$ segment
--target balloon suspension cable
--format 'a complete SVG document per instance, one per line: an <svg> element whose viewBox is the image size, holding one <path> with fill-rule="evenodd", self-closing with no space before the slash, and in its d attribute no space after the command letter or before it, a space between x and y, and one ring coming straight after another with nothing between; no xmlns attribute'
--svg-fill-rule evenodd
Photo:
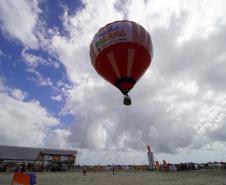
<svg viewBox="0 0 226 185"><path fill-rule="evenodd" d="M129 95L127 94L126 94L123 101L124 105L128 105L127 106L131 105L131 99Z"/></svg>

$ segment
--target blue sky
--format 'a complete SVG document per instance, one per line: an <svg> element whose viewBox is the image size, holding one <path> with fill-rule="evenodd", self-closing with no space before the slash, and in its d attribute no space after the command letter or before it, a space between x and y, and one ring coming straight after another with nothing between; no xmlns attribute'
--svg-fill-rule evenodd
<svg viewBox="0 0 226 185"><path fill-rule="evenodd" d="M146 151L146 145L151 144L157 160L165 159L171 162L191 161L204 162L214 160L225 160L226 131L226 99L225 78L226 70L225 37L226 19L225 0L214 2L210 0L189 0L178 1L150 0L146 1L134 0L129 1L121 0L86 0L80 1L74 0L0 0L0 131L0 144L44 147L77 149L81 155L79 159L81 163L95 164L99 162L106 163L110 161L114 163L120 162L116 154L122 156L124 163L142 163L147 162ZM98 29L111 22L123 19L132 20L143 26L151 35L154 49L154 57L150 67L142 78L131 92L133 104L129 107L122 106L122 94L115 88L101 78L92 67L89 56L89 45Z"/></svg>
<svg viewBox="0 0 226 185"><path fill-rule="evenodd" d="M44 62L36 67L35 66L35 70L40 76L44 80L49 79L52 85L43 83L38 81L38 76L33 73L35 71L29 69L31 66L28 65L25 60L21 54L24 49L24 45L17 40L12 38L3 31L1 29L0 36L1 49L0 62L1 66L0 71L1 76L5 78L5 85L9 87L21 89L22 91L27 92L26 101L34 99L39 101L41 106L45 107L50 113L57 117L61 120L61 124L70 124L73 119L69 116L59 116L59 112L61 111L61 108L64 104L64 96L61 101L56 101L50 97L55 96L61 94L60 89L57 85L60 81L62 84L70 86L72 84L68 78L65 68L65 66L60 63L57 57L52 56L46 51L41 48L35 49L29 48L28 47L26 51L38 57L41 57ZM66 34L63 29L61 18L64 12L64 7L67 7L69 14L73 14L81 5L81 2L77 1L62 1L43 1L38 4L42 11L39 16L43 23L46 28L53 28L58 30L62 34Z"/></svg>

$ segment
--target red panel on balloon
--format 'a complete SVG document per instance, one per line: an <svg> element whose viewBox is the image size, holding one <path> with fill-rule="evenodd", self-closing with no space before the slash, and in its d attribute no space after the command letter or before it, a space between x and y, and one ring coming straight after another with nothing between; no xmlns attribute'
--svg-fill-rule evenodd
<svg viewBox="0 0 226 185"><path fill-rule="evenodd" d="M130 77L135 80L135 82L141 77L149 66L151 62L151 58L149 52L142 46L136 43L132 43L129 42L125 43L121 43L112 45L100 52L96 59L95 67L97 72L105 79L112 84L115 85L116 81L117 80L124 77ZM134 84L129 82L122 82L118 87L120 90L133 88ZM113 57L111 57L112 61L109 61L109 56L108 58L109 53L113 53ZM117 76L117 69L119 73L119 76Z"/></svg>

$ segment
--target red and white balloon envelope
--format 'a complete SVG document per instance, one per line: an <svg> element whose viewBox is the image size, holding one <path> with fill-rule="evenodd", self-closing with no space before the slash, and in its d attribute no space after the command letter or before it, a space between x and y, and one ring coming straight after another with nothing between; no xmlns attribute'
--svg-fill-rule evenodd
<svg viewBox="0 0 226 185"><path fill-rule="evenodd" d="M150 35L142 26L132 21L122 20L124 21L118 21L108 24L99 30L95 35L91 43L90 48L90 56L92 64L95 69L99 75L116 87L125 95L124 102L125 105L131 105L131 100L128 94L130 91L145 72L151 63L153 55L153 49Z"/></svg>

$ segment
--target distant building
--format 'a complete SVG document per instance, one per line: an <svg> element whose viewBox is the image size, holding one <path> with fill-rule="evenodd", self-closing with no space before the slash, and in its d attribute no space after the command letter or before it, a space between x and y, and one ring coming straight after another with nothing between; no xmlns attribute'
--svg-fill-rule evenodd
<svg viewBox="0 0 226 185"><path fill-rule="evenodd" d="M77 151L73 150L64 150L48 149L41 149L39 155L39 160L44 161L72 161L70 162L74 161L74 162L76 161Z"/></svg>
<svg viewBox="0 0 226 185"><path fill-rule="evenodd" d="M52 149L36 148L28 147L8 146L0 145L0 161L12 160L15 161L36 161L49 162L62 161L60 162L66 161L74 164L76 162L77 152L76 150L66 150Z"/></svg>

